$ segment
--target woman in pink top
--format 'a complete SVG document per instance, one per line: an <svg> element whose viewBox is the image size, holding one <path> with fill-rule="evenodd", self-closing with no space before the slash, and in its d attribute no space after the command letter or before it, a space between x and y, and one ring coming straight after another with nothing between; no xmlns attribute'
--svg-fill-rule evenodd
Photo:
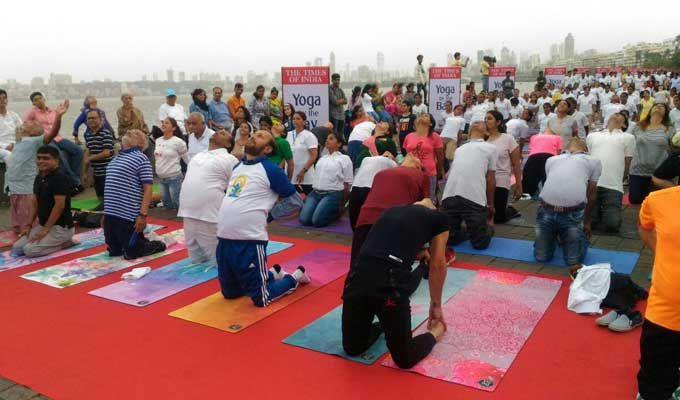
<svg viewBox="0 0 680 400"><path fill-rule="evenodd" d="M514 197L518 198L522 196L521 157L519 147L513 136L506 133L502 115L499 111L491 110L486 113L485 119L488 135L487 142L495 145L498 151L498 159L495 172L496 186L494 197L494 223L504 223L519 213L512 208L508 214L508 200L510 193L511 185L511 175L515 177Z"/></svg>
<svg viewBox="0 0 680 400"><path fill-rule="evenodd" d="M415 127L416 131L407 135L404 140L403 146L408 153L412 153L419 158L425 172L430 179L430 196L436 204L436 192L438 176L443 177L443 165L444 155L442 142L438 134L433 131L435 122L433 117L429 114L423 114L415 120Z"/></svg>
<svg viewBox="0 0 680 400"><path fill-rule="evenodd" d="M534 197L538 195L538 189L539 183L544 184L546 179L545 166L547 159L555 155L562 153L563 147L563 142L561 137L554 134L549 128L545 132L534 135L530 138L530 150L529 157L524 167L522 184L524 191Z"/></svg>

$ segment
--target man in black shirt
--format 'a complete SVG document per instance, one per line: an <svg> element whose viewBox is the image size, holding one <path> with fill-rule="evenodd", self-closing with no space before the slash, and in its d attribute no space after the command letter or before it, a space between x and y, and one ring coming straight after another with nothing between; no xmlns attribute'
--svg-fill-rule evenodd
<svg viewBox="0 0 680 400"><path fill-rule="evenodd" d="M384 330L387 345L395 364L401 368L410 368L430 353L434 345L444 334L446 327L442 317L441 302L442 290L446 275L447 262L444 256L449 233L447 217L435 209L430 200L426 199L411 205L393 207L384 212L372 227L346 282L343 295L344 299L342 321L343 345L345 352L351 356L357 356L366 351ZM411 272L413 261L421 258L429 261L430 304L428 332L412 337L410 304L409 297L417 288L422 279L425 267L422 263ZM381 325L373 324L373 319L377 315ZM423 246L429 242L429 249L424 250Z"/></svg>
<svg viewBox="0 0 680 400"><path fill-rule="evenodd" d="M37 149L37 158L38 174L34 182L34 190L33 206L30 216L29 221L33 222L38 217L38 225L22 229L20 237L13 246L12 254L16 256L23 255L30 257L36 257L43 256L73 245L72 238L74 229L72 220L70 200L71 186L68 179L59 168L59 153L56 148L46 145Z"/></svg>
<svg viewBox="0 0 680 400"><path fill-rule="evenodd" d="M660 188L668 188L676 186L674 180L680 176L680 152L674 152L655 170L652 179L654 185Z"/></svg>

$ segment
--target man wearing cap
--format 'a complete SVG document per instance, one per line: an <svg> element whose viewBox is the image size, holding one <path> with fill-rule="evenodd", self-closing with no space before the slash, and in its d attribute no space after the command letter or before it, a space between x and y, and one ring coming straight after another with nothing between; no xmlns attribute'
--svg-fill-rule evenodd
<svg viewBox="0 0 680 400"><path fill-rule="evenodd" d="M169 117L175 119L180 129L185 136L186 134L185 122L186 116L184 109L182 105L176 103L177 97L174 89L170 88L166 90L166 103L162 104L159 109L158 114L158 126L160 126L163 120Z"/></svg>

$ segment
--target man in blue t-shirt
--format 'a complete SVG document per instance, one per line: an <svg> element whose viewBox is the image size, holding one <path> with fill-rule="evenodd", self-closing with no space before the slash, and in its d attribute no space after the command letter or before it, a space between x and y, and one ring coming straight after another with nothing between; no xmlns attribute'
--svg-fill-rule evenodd
<svg viewBox="0 0 680 400"><path fill-rule="evenodd" d="M273 155L276 149L274 138L268 131L259 130L252 135L245 146L245 159L234 168L218 216L218 244L216 254L218 269L218 276L223 296L228 299L240 297L245 295L249 296L257 307L264 307L280 297L293 292L300 283L309 283L310 279L301 265L291 274L285 274L278 265L267 270L266 257L266 249L268 238L266 227L268 215L279 196L285 198L295 194L295 189L284 172L266 158Z"/></svg>

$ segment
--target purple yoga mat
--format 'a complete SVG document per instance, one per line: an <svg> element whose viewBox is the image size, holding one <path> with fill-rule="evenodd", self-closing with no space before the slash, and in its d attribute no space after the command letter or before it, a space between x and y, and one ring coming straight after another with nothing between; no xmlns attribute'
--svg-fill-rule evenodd
<svg viewBox="0 0 680 400"><path fill-rule="evenodd" d="M303 229L313 231L321 231L325 232L342 234L347 235L352 235L352 230L350 226L349 217L345 215L340 218L340 219L329 225L324 227L320 227L306 226L301 225L297 217L290 219L283 220L279 221L279 225L291 228Z"/></svg>
<svg viewBox="0 0 680 400"><path fill-rule="evenodd" d="M443 315L447 325L447 330L442 339L428 356L409 371L486 391L494 391L560 289L562 281L504 272L479 270L472 281L443 305ZM389 356L382 364L396 368ZM427 328L425 323L416 330L416 334L423 333Z"/></svg>

